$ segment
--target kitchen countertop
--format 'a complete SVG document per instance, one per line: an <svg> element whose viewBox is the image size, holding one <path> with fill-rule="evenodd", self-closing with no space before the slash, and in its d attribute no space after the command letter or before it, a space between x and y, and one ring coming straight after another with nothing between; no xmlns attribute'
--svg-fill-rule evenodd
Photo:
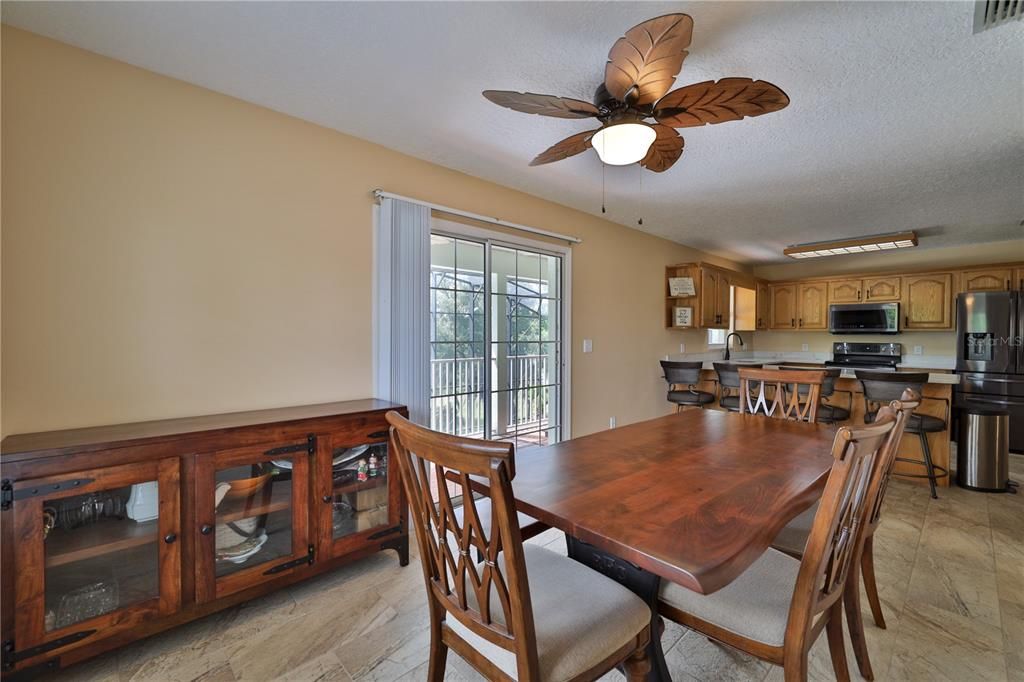
<svg viewBox="0 0 1024 682"><path fill-rule="evenodd" d="M737 359L729 361L738 365L760 364L767 369L798 369L795 362L784 366L777 362L748 359ZM958 375L954 373L930 372L928 383L936 384L957 385L960 380ZM856 379L854 370L844 368L841 374L841 378ZM706 370L714 370L713 363L720 360L704 360L702 368ZM805 363L808 369L819 366L824 369L824 364L809 362ZM908 364L900 364L898 368L908 367Z"/></svg>

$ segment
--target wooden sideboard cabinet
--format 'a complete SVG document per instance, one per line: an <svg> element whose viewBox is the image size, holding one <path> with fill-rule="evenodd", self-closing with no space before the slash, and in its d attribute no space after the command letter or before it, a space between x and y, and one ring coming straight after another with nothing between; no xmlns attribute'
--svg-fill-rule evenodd
<svg viewBox="0 0 1024 682"><path fill-rule="evenodd" d="M402 566L408 563L407 505L399 482L397 465L388 454L387 410L408 414L404 407L373 399L307 406L11 436L0 447L2 470L0 615L3 676L24 678L59 668L386 549L396 549Z"/></svg>

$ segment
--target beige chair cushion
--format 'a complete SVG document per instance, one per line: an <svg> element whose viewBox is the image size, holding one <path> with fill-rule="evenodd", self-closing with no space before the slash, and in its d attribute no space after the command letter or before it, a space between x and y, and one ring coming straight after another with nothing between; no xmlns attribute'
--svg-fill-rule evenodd
<svg viewBox="0 0 1024 682"><path fill-rule="evenodd" d="M781 530L773 542L772 547L795 556L802 556L819 504L815 503L812 507L793 519L788 525Z"/></svg>
<svg viewBox="0 0 1024 682"><path fill-rule="evenodd" d="M800 561L769 548L751 567L730 584L710 595L702 595L674 583L662 582L660 600L675 608L743 637L772 646L783 645L789 609L800 565Z"/></svg>
<svg viewBox="0 0 1024 682"><path fill-rule="evenodd" d="M524 551L536 631L539 667L542 680L556 682L571 679L601 662L636 636L651 620L651 611L639 597L621 585L573 560L540 547L525 544ZM451 629L496 666L514 679L518 677L515 655L472 633L456 619L449 617L446 621ZM504 622L496 595L492 600L492 616L496 622Z"/></svg>

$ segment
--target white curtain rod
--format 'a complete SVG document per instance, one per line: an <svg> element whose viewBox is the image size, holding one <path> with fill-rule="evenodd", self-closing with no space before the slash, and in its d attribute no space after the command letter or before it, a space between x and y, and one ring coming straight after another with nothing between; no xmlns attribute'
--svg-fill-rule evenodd
<svg viewBox="0 0 1024 682"><path fill-rule="evenodd" d="M473 213L384 191L378 188L373 191L374 199L389 198L404 201L425 206L435 210L517 230L549 237L577 244L582 242L581 238L549 231L496 218Z"/></svg>

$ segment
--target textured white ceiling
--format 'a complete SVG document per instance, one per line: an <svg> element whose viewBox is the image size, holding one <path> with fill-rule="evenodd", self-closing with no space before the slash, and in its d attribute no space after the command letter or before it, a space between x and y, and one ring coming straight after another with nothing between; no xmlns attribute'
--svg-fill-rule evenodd
<svg viewBox="0 0 1024 682"><path fill-rule="evenodd" d="M1 15L6 23L342 131L439 164L599 215L601 203L601 167L593 152L537 169L526 166L534 155L561 138L589 128L589 122L531 116L499 108L479 95L486 88L521 90L589 99L601 79L608 48L630 25L659 14L683 10L695 18L694 39L677 85L736 75L768 80L783 88L793 101L787 109L764 117L681 131L687 141L683 158L665 174L644 173L642 201L637 197L641 174L637 167L607 169L608 217L633 228L642 213L644 230L747 262L777 261L788 244L907 229L923 229L922 247L1024 237L1024 21L972 35L972 2L554 3L313 3L3 2Z"/></svg>

